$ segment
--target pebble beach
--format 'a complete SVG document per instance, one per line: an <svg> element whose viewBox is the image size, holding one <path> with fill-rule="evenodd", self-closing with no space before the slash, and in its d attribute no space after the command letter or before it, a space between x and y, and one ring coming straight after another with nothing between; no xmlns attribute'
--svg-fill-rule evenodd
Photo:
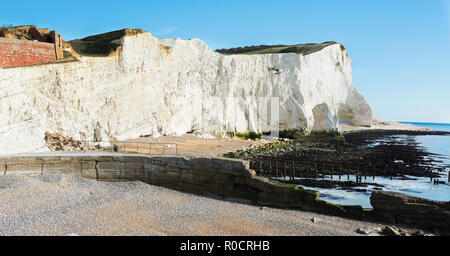
<svg viewBox="0 0 450 256"><path fill-rule="evenodd" d="M36 236L49 235L58 236L137 235L156 235L160 236L189 235L246 236L250 235L299 236L357 236L356 229L363 227L383 227L383 225L327 216L308 212L268 208L214 199L180 192L139 182L99 182L95 180L71 177L58 174L33 176L1 176L0 183L0 235L5 236L15 235ZM315 218L316 224L311 220Z"/></svg>

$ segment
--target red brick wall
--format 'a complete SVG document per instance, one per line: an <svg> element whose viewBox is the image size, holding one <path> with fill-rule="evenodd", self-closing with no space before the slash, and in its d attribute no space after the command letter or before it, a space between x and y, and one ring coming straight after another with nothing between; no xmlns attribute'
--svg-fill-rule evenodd
<svg viewBox="0 0 450 256"><path fill-rule="evenodd" d="M20 66L45 63L51 62L56 60L55 48L54 44L32 41L20 40L4 38L0 38L0 68Z"/></svg>

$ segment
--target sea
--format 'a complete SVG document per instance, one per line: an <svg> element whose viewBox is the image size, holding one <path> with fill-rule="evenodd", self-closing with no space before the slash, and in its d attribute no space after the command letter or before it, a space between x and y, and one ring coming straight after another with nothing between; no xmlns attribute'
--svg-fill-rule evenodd
<svg viewBox="0 0 450 256"><path fill-rule="evenodd" d="M448 177L450 170L450 135L446 136L440 136L428 135L426 136L410 136L415 140L428 152L440 155L439 159L443 161L442 165L447 166L445 173L442 173L441 181L445 182L445 184L435 185L430 182L430 178L416 177L407 177L414 179L405 181L400 178L389 180L391 179L377 176L375 182L371 177L364 181L369 183L373 182L384 186L383 191L397 192L409 195L440 201L450 201L450 186L448 182ZM336 189L331 189L309 188L320 192L320 199L333 203L345 205L360 205L364 208L372 208L370 201L370 197L375 188L374 186L359 188L369 190L365 192L348 191ZM422 127L428 127L435 131L450 131L450 124L440 123L401 122ZM356 180L355 175L350 180ZM334 177L337 181L339 177Z"/></svg>

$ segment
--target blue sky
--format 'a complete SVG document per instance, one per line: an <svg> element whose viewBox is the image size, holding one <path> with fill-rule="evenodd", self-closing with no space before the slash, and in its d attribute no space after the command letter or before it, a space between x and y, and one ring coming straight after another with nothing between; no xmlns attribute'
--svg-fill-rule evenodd
<svg viewBox="0 0 450 256"><path fill-rule="evenodd" d="M64 39L69 40L95 34L123 28L142 28L161 38L177 37L185 39L194 38L203 39L212 49L263 44L291 44L312 42L337 41L345 45L353 61L354 84L365 96L374 110L374 116L386 120L434 122L443 122L450 123L450 0L279 0L275 1L259 0L233 0L125 1L90 1L80 0L67 2L55 1L21 1L19 6L15 1L3 1L1 9L0 24L12 24L17 25L32 24L57 30L63 34Z"/></svg>

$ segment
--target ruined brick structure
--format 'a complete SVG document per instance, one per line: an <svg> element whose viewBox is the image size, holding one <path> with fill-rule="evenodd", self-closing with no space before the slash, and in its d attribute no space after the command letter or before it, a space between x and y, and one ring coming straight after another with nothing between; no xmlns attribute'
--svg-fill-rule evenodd
<svg viewBox="0 0 450 256"><path fill-rule="evenodd" d="M22 27L7 28L3 28L0 34L0 68L13 67L47 63L55 61L64 58L63 47L63 41L60 34L46 29L38 29L34 26L20 26Z"/></svg>

